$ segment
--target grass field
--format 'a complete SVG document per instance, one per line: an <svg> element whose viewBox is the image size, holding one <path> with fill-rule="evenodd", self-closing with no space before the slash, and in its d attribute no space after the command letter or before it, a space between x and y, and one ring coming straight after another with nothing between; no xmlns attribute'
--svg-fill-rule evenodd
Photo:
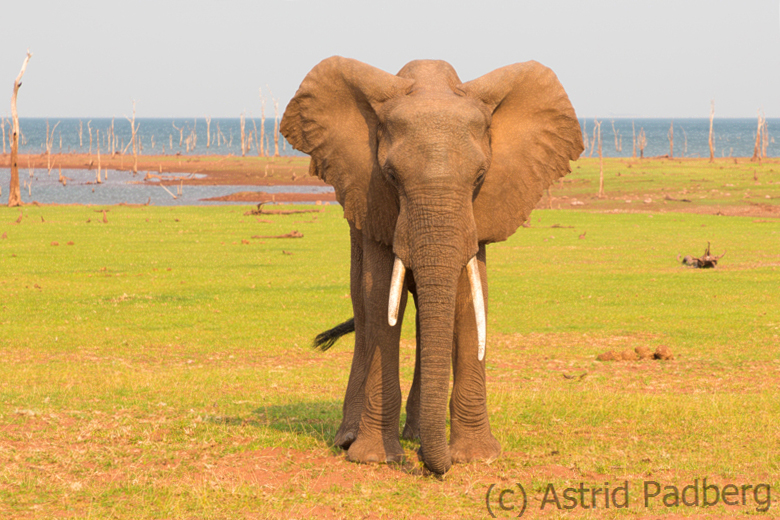
<svg viewBox="0 0 780 520"><path fill-rule="evenodd" d="M586 503L564 512L570 518L777 517L780 469L780 221L774 217L780 198L779 163L606 160L606 199L597 199L598 160L582 159L562 185L556 185L529 222L507 242L489 246L488 406L494 431L505 452L499 460L454 466L442 480L424 475L414 453L418 444L405 441L408 462L400 466L350 464L330 443L338 427L351 357L349 337L325 354L307 347L316 333L350 317L348 229L338 206L322 206L322 213L246 216L247 207L27 207L0 212L0 385L0 518L489 518L485 497L492 483L491 510L499 517L518 516L520 483L529 497L525 517L556 517L564 513L542 501L553 484L562 505L564 488L629 486L628 508L604 507L604 495L583 494ZM700 504L672 506L663 505L667 488L645 505L642 491L649 480L682 490L697 481ZM676 356L672 361L596 361L598 353L666 345ZM703 507L702 480L710 485L739 485L738 504ZM401 351L404 394L411 384L414 354L412 310L407 312ZM702 254L709 241L714 254L726 253L715 270L683 268L681 256ZM498 492L511 487L516 493L503 495L514 511L500 510ZM292 232L301 231L303 239L254 238Z"/></svg>

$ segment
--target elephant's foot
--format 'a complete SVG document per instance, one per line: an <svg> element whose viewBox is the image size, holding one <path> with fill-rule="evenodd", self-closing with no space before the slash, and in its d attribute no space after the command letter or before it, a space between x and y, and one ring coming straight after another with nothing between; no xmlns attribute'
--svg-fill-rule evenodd
<svg viewBox="0 0 780 520"><path fill-rule="evenodd" d="M402 438L406 440L419 440L420 437L419 428L417 425L407 420L404 427L402 434Z"/></svg>
<svg viewBox="0 0 780 520"><path fill-rule="evenodd" d="M334 439L334 445L346 450L351 446L357 437L358 425L350 425L343 421Z"/></svg>
<svg viewBox="0 0 780 520"><path fill-rule="evenodd" d="M489 460L497 458L501 453L501 448L500 444L489 431L484 435L471 437L459 436L452 440L450 444L450 449L453 463L464 463L479 460Z"/></svg>
<svg viewBox="0 0 780 520"><path fill-rule="evenodd" d="M356 462L365 463L403 462L404 458L404 452L397 437L387 438L361 435L351 445L347 453L348 460Z"/></svg>

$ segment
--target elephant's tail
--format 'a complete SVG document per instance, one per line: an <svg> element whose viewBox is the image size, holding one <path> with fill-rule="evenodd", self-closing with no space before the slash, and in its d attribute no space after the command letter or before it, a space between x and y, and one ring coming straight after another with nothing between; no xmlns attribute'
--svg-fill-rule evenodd
<svg viewBox="0 0 780 520"><path fill-rule="evenodd" d="M325 351L332 347L341 337L355 331L355 326L354 317L332 328L317 335L312 344L313 348L321 351Z"/></svg>

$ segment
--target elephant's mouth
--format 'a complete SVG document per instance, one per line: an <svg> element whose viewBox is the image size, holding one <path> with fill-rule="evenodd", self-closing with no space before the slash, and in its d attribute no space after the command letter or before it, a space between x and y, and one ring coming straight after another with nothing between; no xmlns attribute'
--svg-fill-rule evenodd
<svg viewBox="0 0 780 520"><path fill-rule="evenodd" d="M477 327L478 339L478 361L484 360L486 342L486 315L480 274L476 255L469 260L466 267L468 274ZM391 327L395 326L397 322L406 269L401 259L396 255L394 262L389 296L388 313L388 322Z"/></svg>

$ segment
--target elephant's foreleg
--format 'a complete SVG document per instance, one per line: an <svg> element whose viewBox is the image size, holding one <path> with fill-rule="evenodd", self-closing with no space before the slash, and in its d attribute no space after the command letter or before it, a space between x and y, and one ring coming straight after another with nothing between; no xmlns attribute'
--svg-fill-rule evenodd
<svg viewBox="0 0 780 520"><path fill-rule="evenodd" d="M500 444L491 433L487 409L485 366L485 360L478 361L478 338L475 314L468 277L465 268L458 282L458 299L456 311L453 352L453 365L454 379L450 407L451 430L450 435L450 449L453 462L466 462L478 459L488 459L498 457L501 451ZM482 284L484 301L487 307L487 282L485 264L485 249L482 245L477 256Z"/></svg>
<svg viewBox="0 0 780 520"><path fill-rule="evenodd" d="M402 290L397 324L391 327L388 322L388 305L394 256L390 248L369 240L364 240L364 273L363 282L366 357L368 365L365 381L362 413L357 438L349 448L348 459L361 462L402 461L403 452L398 435L401 405L401 394L399 380L399 344L402 319L406 303L406 289Z"/></svg>
<svg viewBox="0 0 780 520"><path fill-rule="evenodd" d="M334 440L334 444L345 449L349 447L356 438L362 411L365 379L368 363L365 336L365 316L362 281L363 275L363 245L362 232L351 223L350 227L351 247L350 294L352 302L355 325L355 344L349 380L344 400L342 422Z"/></svg>

